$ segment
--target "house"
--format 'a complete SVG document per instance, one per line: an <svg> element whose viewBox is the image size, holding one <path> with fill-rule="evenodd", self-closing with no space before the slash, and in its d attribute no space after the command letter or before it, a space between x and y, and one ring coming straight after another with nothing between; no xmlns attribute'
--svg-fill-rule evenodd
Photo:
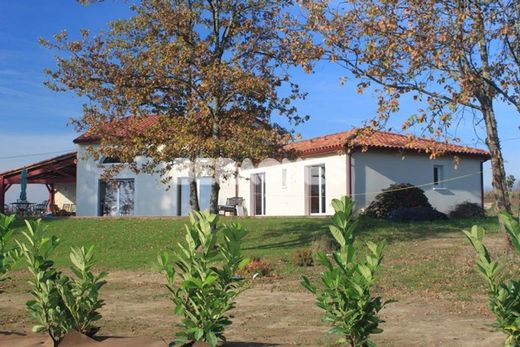
<svg viewBox="0 0 520 347"><path fill-rule="evenodd" d="M386 132L378 132L368 137L359 136L357 129L319 137L290 144L288 148L297 152L298 160L286 161L267 160L257 165L240 164L237 173L220 182L219 204L225 204L227 198L239 196L244 198L244 210L247 215L287 216L320 215L332 214L331 200L346 195L353 197L358 208L365 208L381 190L393 183L411 183L422 188L433 206L446 213L459 203L466 201L481 203L483 194L482 163L490 158L487 151L452 144L436 143L426 139L418 139L411 143L407 136ZM171 172L171 188L163 183L158 175L136 174L125 169L116 176L116 184L108 185L102 179L103 167L112 164L112 158L103 158L100 163L90 159L84 159L86 145L95 144L95 139L83 136L75 140L78 148L77 187L77 214L86 216L107 214L156 215L186 215L189 210L188 168L181 165ZM211 178L201 172L197 180L201 208L207 208L209 204ZM428 150L433 147L445 154L431 161ZM454 156L459 159L455 163Z"/></svg>
<svg viewBox="0 0 520 347"><path fill-rule="evenodd" d="M424 139L416 139L412 141L406 136L388 132L376 132L369 136L360 136L357 128L347 131L288 144L288 149L295 151L298 159L278 161L272 159L253 165L247 162L237 164L232 162L227 163L227 167L232 173L220 182L219 204L225 204L227 198L238 196L244 198L243 209L246 215L286 216L329 215L333 213L331 200L346 195L354 199L359 210L367 207L376 195L393 183L411 183L422 188L434 208L447 213L459 203L467 201L482 204L483 194L482 163L489 159L489 153L485 150ZM76 181L75 190L66 185L67 193L56 189L57 196L75 196L78 216L116 215L161 216L187 215L189 208L188 166L181 163L171 170L171 181L166 185L157 174L136 174L127 169L122 170L109 183L103 179L102 174L107 167L117 162L117 158L103 158L97 161L86 155L86 147L95 145L97 138L83 135L74 140L77 146ZM197 178L200 208L207 208L209 203L211 179L202 169ZM432 147L439 155L434 159L430 159ZM0 173L0 186L3 180Z"/></svg>

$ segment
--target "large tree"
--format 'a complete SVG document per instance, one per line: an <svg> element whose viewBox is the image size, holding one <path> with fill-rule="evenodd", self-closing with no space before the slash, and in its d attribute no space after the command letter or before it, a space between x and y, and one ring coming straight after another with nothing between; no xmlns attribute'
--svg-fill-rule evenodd
<svg viewBox="0 0 520 347"><path fill-rule="evenodd" d="M291 82L287 67L291 66L298 52L291 49L291 29L295 23L285 10L293 5L291 0L278 1L260 0L143 0L132 6L133 17L110 22L108 30L93 35L83 29L79 38L71 38L67 32L56 34L53 40L41 40L44 45L60 52L55 69L48 71L48 85L56 91L73 91L78 95L86 98L82 116L73 121L79 131L87 131L99 140L98 145L90 147L90 154L95 157L106 156L118 157L124 164L136 172L159 172L166 181L171 168L179 163L178 158L188 158L193 164L200 157L211 159L203 162L203 172L210 170L213 177L210 210L217 212L219 181L222 171L218 167L219 158L258 160L280 152L292 133L276 123L272 118L274 114L289 120L289 124L297 124L305 118L298 115L292 101L304 97L297 85ZM192 191L192 207L196 208L196 186L194 178L191 183ZM190 170L195 176L197 170L193 165Z"/></svg>
<svg viewBox="0 0 520 347"><path fill-rule="evenodd" d="M507 192L506 177L497 126L497 119L494 106L498 100L507 103L520 113L520 2L513 0L348 0L340 2L317 0L304 2L308 17L307 29L316 33L316 43L322 50L323 57L342 65L357 79L360 93L369 86L376 87L378 95L378 116L371 120L371 125L376 127L384 124L392 114L399 112L400 99L416 100L423 109L403 122L403 130L417 124L430 131L434 137L443 134L462 117L476 117L475 123L485 125L486 141L491 157L493 193L500 211L512 211Z"/></svg>

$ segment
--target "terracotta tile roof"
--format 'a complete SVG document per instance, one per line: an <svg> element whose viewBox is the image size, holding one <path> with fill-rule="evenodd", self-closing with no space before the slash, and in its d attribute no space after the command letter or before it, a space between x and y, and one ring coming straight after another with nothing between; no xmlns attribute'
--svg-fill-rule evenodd
<svg viewBox="0 0 520 347"><path fill-rule="evenodd" d="M144 116L134 117L129 117L123 120L113 121L119 126L111 126L113 129L115 135L127 136L129 132L138 132L146 129L157 124L159 117L152 115L148 115ZM74 143L81 144L94 143L100 141L100 136L93 131L89 130L83 134L73 140ZM123 121L126 124L122 124Z"/></svg>
<svg viewBox="0 0 520 347"><path fill-rule="evenodd" d="M366 135L361 134L362 129L351 129L351 130L329 135L322 136L292 143L286 146L287 149L295 151L298 155L305 156L309 156L317 154L330 153L344 150L346 146L353 148L374 148L394 150L410 150L430 154L434 152L440 155L445 154L478 156L484 158L489 159L490 155L488 151L481 149L436 141L425 138L414 138L411 136L382 131L374 131Z"/></svg>
<svg viewBox="0 0 520 347"><path fill-rule="evenodd" d="M415 138L405 135L382 131L371 131L368 135L362 134L364 129L359 128L355 128L350 130L328 135L313 138L288 144L285 148L293 151L300 156L308 156L326 153L331 153L344 150L347 145L351 148L374 148L394 150L409 150L431 154L433 152L439 154L467 155L476 156L489 159L490 155L488 151L481 149L436 141L425 138ZM133 132L138 132L157 124L160 116L146 115L148 116L130 117L123 121L129 123L122 126L111 126L114 130L114 135L127 136ZM88 131L75 139L74 143L80 144L95 143L101 138L92 131Z"/></svg>

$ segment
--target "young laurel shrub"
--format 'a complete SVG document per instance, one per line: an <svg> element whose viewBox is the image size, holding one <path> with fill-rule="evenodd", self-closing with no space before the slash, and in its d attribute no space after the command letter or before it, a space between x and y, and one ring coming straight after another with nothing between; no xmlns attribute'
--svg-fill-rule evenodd
<svg viewBox="0 0 520 347"><path fill-rule="evenodd" d="M37 323L33 328L33 332L46 332L53 341L55 347L57 346L67 331L71 328L70 323L70 316L65 308L61 297L57 289L57 284L61 279L62 274L57 271L54 267L54 262L49 258L59 244L59 239L55 236L48 237L45 235L46 227L41 223L41 219L36 221L26 221L27 231L23 232L26 242L24 243L18 243L20 247L22 255L32 276L29 282L33 299L26 303L28 309Z"/></svg>
<svg viewBox="0 0 520 347"><path fill-rule="evenodd" d="M0 213L0 283L7 279L7 274L17 260L19 256L18 248L11 245L14 232L12 226L15 220L15 215L8 216Z"/></svg>
<svg viewBox="0 0 520 347"><path fill-rule="evenodd" d="M175 313L183 317L180 326L183 330L176 334L176 343L183 345L189 345L197 341L207 342L210 346L216 346L219 340L225 341L224 332L226 327L230 325L229 312L235 305L235 298L245 288L246 282L236 277L236 273L247 265L249 260L243 257L240 250L241 242L246 232L240 225L236 224L220 226L218 222L218 216L210 214L206 212L191 212L190 217L190 224L186 226L185 245L178 243L172 266L167 252L162 252L158 258L158 269L166 275L167 287L171 294L171 299L175 306Z"/></svg>
<svg viewBox="0 0 520 347"><path fill-rule="evenodd" d="M476 268L483 276L486 280L488 285L489 302L489 306L496 318L495 326L503 331L507 336L504 346L509 347L520 347L520 280L511 279L507 282L501 282L501 275L502 265L492 259L489 252L483 243L485 232L481 227L474 225L470 231L464 231L464 233L477 253L478 259ZM520 225L512 216L506 213L503 213L498 217L503 221L512 243L517 252L520 253Z"/></svg>
<svg viewBox="0 0 520 347"><path fill-rule="evenodd" d="M22 233L27 241L23 243L18 242L23 257L32 276L29 282L33 299L27 302L28 309L37 323L33 328L33 332L47 332L56 347L67 332L73 329L91 336L99 329L92 324L101 318L97 310L103 305L103 301L98 298L99 290L105 282L101 280L106 274L102 273L96 276L90 271L93 266L93 250L91 246L87 251L83 248L73 248L70 255L71 260L73 265L71 269L76 278L70 278L55 269L54 263L51 259L52 254L58 246L60 242L56 236L46 237L46 227L42 224L40 219L36 221L26 221L27 231Z"/></svg>
<svg viewBox="0 0 520 347"><path fill-rule="evenodd" d="M354 241L355 237L354 233L357 223L353 218L353 203L349 198L345 197L340 200L335 199L332 203L335 211L329 230L341 249L332 253L332 260L328 258L326 254L319 252L317 256L320 262L326 268L321 277L323 288L315 286L307 277L303 277L302 285L317 297L317 305L325 311L324 320L332 326L328 333L341 335L340 343L356 347L374 346L374 343L370 340L369 336L383 331L377 327L382 320L378 316L378 312L385 306L380 297L373 297L370 292L371 288L374 283L374 276L382 261L385 243L383 242L378 245L372 242L367 242L368 254L364 260L357 256Z"/></svg>
<svg viewBox="0 0 520 347"><path fill-rule="evenodd" d="M60 295L64 305L70 314L72 328L88 336L93 336L100 329L94 323L102 318L98 311L104 305L104 301L99 298L99 290L107 283L103 279L108 273L102 272L97 275L93 274L92 269L94 265L94 247L90 246L87 250L84 247L71 249L70 258L72 265L71 270L76 278L70 278L63 275L57 283L57 289Z"/></svg>

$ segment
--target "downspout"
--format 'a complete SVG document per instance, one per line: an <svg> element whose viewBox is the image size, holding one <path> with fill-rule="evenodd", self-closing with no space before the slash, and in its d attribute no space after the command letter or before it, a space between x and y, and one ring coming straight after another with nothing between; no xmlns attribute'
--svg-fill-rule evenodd
<svg viewBox="0 0 520 347"><path fill-rule="evenodd" d="M5 204L5 190L6 192L4 181L4 177L2 176L0 176L0 213L2 213L2 214L6 212L4 208Z"/></svg>
<svg viewBox="0 0 520 347"><path fill-rule="evenodd" d="M238 161L235 166L235 197L239 197L239 172L240 164Z"/></svg>
<svg viewBox="0 0 520 347"><path fill-rule="evenodd" d="M349 196L352 200L353 197L352 184L352 153L353 152L349 151Z"/></svg>
<svg viewBox="0 0 520 347"><path fill-rule="evenodd" d="M483 161L481 161L480 164L480 172L481 190L481 206L483 210L484 208L484 188L483 171Z"/></svg>

